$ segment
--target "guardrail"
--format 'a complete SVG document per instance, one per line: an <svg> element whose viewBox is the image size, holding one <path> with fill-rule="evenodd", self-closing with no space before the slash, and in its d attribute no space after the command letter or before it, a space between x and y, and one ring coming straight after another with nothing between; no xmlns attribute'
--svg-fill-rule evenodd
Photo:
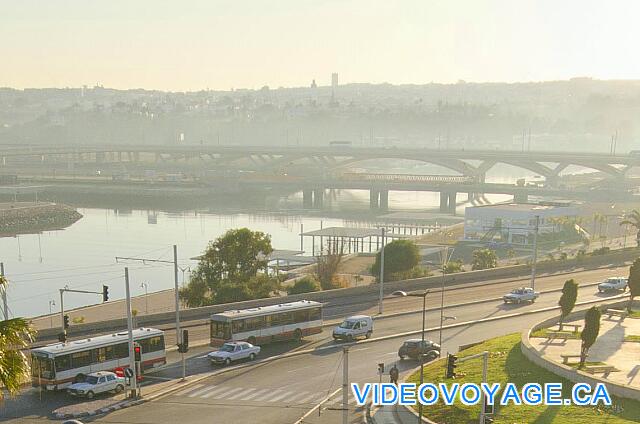
<svg viewBox="0 0 640 424"><path fill-rule="evenodd" d="M442 175L426 175L404 174L384 174L352 173L342 173L336 176L337 178L342 180L365 181L375 181L397 183L454 183L471 184L476 182L476 178L468 176Z"/></svg>

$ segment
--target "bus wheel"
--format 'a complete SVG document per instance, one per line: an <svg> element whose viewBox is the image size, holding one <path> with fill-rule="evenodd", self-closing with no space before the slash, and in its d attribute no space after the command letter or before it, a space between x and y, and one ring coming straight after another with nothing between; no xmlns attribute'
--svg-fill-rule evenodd
<svg viewBox="0 0 640 424"><path fill-rule="evenodd" d="M247 341L249 341L247 342L253 345L256 345L256 338L252 336L250 337L249 337Z"/></svg>
<svg viewBox="0 0 640 424"><path fill-rule="evenodd" d="M302 332L300 329L296 329L293 336L295 341L301 341L302 337L303 337Z"/></svg>

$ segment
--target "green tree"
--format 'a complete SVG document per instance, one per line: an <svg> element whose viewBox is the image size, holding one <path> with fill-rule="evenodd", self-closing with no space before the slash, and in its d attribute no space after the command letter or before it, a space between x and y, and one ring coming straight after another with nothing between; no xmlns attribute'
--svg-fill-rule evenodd
<svg viewBox="0 0 640 424"><path fill-rule="evenodd" d="M224 235L209 244L190 280L188 285L180 291L180 298L190 307L194 307L267 297L278 288L278 280L266 274L269 254L273 251L269 235L261 232L255 232L245 228L228 230Z"/></svg>
<svg viewBox="0 0 640 424"><path fill-rule="evenodd" d="M36 333L27 320L23 318L14 318L12 319L0 321L0 384L11 395L17 394L22 384L28 380L30 376L30 360L23 352L34 339ZM6 290L8 283L6 277L0 276L0 287ZM3 398L4 394L4 390L0 390L0 402Z"/></svg>
<svg viewBox="0 0 640 424"><path fill-rule="evenodd" d="M619 223L622 225L629 225L633 227L637 230L637 236L636 234L638 246L640 247L640 212L634 209L630 212L625 214L623 220Z"/></svg>
<svg viewBox="0 0 640 424"><path fill-rule="evenodd" d="M562 331L563 323L564 319L573 311L577 299L578 289L578 284L572 279L565 281L562 291L562 294L558 304L561 308L561 313L559 321L559 330Z"/></svg>
<svg viewBox="0 0 640 424"><path fill-rule="evenodd" d="M311 276L305 276L295 281L294 285L287 289L287 293L291 295L304 293L315 292L320 290L320 284L316 279Z"/></svg>
<svg viewBox="0 0 640 424"><path fill-rule="evenodd" d="M338 270L343 257L343 245L329 244L324 253L316 257L315 275L320 285L323 290L329 290L339 287L339 283L337 277Z"/></svg>
<svg viewBox="0 0 640 424"><path fill-rule="evenodd" d="M637 258L630 267L628 281L628 287L630 292L630 296L627 308L630 313L633 303L635 297L640 295L640 258Z"/></svg>
<svg viewBox="0 0 640 424"><path fill-rule="evenodd" d="M495 268L497 265L497 256L495 251L490 249L484 248L486 249L478 249L473 251L472 270L479 270Z"/></svg>
<svg viewBox="0 0 640 424"><path fill-rule="evenodd" d="M393 274L398 274L407 272L418 266L420 259L420 254L417 245L412 240L395 240L385 245L384 250L384 281L390 281ZM372 272L379 280L380 274L381 257L381 252L378 252L372 268Z"/></svg>
<svg viewBox="0 0 640 424"><path fill-rule="evenodd" d="M450 274L464 272L463 263L461 260L449 260L445 266L444 271L445 274Z"/></svg>
<svg viewBox="0 0 640 424"><path fill-rule="evenodd" d="M584 367L589 350L596 340L599 334L600 328L601 311L598 306L593 306L586 312L584 328L581 334L581 338L582 342L581 347L579 369Z"/></svg>

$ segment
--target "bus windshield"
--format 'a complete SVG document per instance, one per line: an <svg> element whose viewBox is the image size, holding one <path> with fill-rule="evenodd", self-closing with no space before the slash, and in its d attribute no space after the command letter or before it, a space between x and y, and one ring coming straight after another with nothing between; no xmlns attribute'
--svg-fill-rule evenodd
<svg viewBox="0 0 640 424"><path fill-rule="evenodd" d="M51 379L55 378L55 371L52 359L44 357L34 354L32 354L32 376L38 378L38 377L42 378Z"/></svg>
<svg viewBox="0 0 640 424"><path fill-rule="evenodd" d="M229 322L213 321L211 323L211 333L212 337L223 339L231 339L231 326Z"/></svg>

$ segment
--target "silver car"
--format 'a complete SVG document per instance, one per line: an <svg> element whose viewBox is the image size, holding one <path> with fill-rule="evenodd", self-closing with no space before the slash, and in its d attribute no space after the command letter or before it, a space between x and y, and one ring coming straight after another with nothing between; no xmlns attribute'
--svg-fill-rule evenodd
<svg viewBox="0 0 640 424"><path fill-rule="evenodd" d="M229 342L224 344L223 344L219 350L212 352L207 355L212 364L220 364L229 365L233 362L244 359L253 360L256 358L260 351L260 346L255 346L247 342Z"/></svg>
<svg viewBox="0 0 640 424"><path fill-rule="evenodd" d="M125 380L122 378L111 372L102 371L104 372L97 372L86 375L84 381L73 384L67 388L67 392L72 395L92 399L97 394L107 392L111 392L118 393L123 391L125 387Z"/></svg>

